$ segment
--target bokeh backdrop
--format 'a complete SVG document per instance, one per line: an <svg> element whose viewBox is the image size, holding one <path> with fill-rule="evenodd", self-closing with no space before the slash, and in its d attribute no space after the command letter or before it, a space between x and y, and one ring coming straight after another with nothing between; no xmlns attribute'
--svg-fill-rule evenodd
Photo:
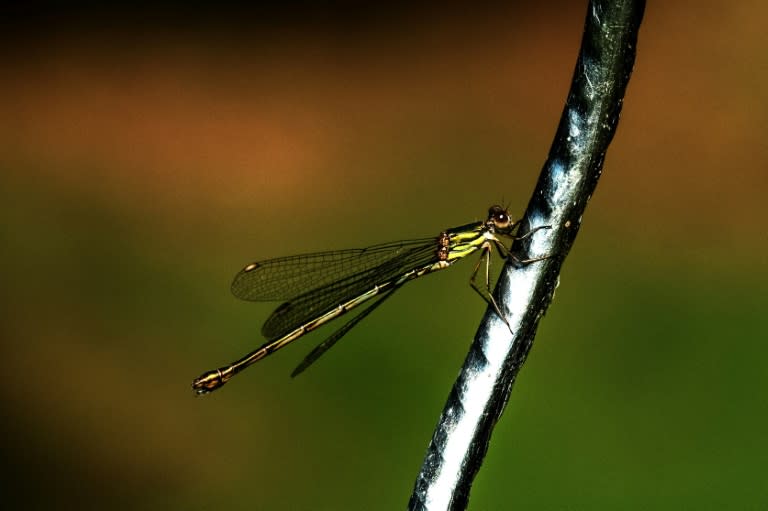
<svg viewBox="0 0 768 511"><path fill-rule="evenodd" d="M261 343L260 327L275 305L240 302L228 293L231 277L254 259L432 235L444 228L480 219L494 202L522 213L554 135L575 62L587 3L559 1L498 7L294 5L242 12L208 9L5 9L0 94L0 192L2 379L0 392L4 500L30 509L387 510L404 508L440 411L485 308L467 284L472 262L413 283L366 320L305 374L290 380L289 372L332 327L303 339L246 372L209 398L195 398L188 385L197 374L237 358ZM768 408L767 283L768 44L765 2L650 2L641 31L637 61L615 140L557 291L472 490L470 509L765 509L768 505Z"/></svg>

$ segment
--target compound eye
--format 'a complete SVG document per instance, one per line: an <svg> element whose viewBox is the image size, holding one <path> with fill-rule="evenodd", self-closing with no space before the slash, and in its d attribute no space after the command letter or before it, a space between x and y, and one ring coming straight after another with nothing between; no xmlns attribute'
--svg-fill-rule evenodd
<svg viewBox="0 0 768 511"><path fill-rule="evenodd" d="M489 209L489 218L497 228L503 228L507 227L511 224L511 220L508 213L505 209L500 206L494 206Z"/></svg>

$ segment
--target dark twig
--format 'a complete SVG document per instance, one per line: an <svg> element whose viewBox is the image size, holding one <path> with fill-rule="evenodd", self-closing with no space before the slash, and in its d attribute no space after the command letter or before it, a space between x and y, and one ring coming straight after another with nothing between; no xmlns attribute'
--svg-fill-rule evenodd
<svg viewBox="0 0 768 511"><path fill-rule="evenodd" d="M551 254L551 258L524 266L507 263L495 290L496 299L514 334L492 309L487 310L460 374L451 391L429 447L409 503L410 510L466 509L471 485L487 451L492 431L508 400L513 383L531 347L538 323L551 302L562 264L576 237L584 210L600 176L607 148L616 130L625 90L634 64L637 36L645 5L644 0L594 0L589 3L582 43L571 87L554 141L521 225L521 234L536 226L551 225L552 229L540 231L513 246L513 253L525 258Z"/></svg>

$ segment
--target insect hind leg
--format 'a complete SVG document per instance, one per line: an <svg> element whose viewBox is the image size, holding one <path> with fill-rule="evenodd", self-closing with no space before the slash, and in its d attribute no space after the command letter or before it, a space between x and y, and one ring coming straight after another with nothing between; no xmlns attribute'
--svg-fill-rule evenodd
<svg viewBox="0 0 768 511"><path fill-rule="evenodd" d="M505 315L501 311L490 289L490 273L491 259L490 255L492 246L488 243L483 245L482 251L483 251L474 268L470 280L470 285L483 299L488 305L492 307L499 317L504 321L511 333L513 333L511 326ZM481 263L485 258L485 287L484 289L479 286L476 279ZM497 246L501 245L497 243Z"/></svg>

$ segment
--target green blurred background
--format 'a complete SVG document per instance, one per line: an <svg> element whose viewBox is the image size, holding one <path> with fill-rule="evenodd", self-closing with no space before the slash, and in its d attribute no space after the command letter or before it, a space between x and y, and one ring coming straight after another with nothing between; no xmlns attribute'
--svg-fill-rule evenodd
<svg viewBox="0 0 768 511"><path fill-rule="evenodd" d="M551 143L574 66L587 2L476 8L391 6L275 7L253 12L148 10L11 11L4 30L0 109L3 383L0 387L4 500L32 509L403 509L440 411L485 307L467 285L471 263L409 285L301 377L291 380L288 373L330 329L302 339L203 400L194 398L188 384L199 373L235 359L263 342L258 331L274 305L239 302L228 293L234 272L254 259L436 234L443 228L482 218L489 204L504 201L522 213ZM766 222L768 66L765 2L652 2L646 11L637 60L618 131L557 292L472 491L470 509L767 509L768 438L766 315L768 274Z"/></svg>

